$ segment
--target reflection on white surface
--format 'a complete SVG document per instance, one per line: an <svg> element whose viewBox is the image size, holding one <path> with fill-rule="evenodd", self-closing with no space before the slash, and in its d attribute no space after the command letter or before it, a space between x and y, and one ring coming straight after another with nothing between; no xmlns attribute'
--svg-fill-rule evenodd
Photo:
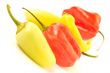
<svg viewBox="0 0 110 73"><path fill-rule="evenodd" d="M73 0L69 1L67 0L63 1L65 0L18 0L20 1L12 0L1 0L0 9L0 73L108 73L110 72L109 69L110 61L109 57L110 55L109 50L110 52L109 46L110 40L109 36L110 32L110 7L109 9L110 2L106 0L102 1L101 0L93 1L85 0L81 1ZM24 6L25 7L31 7L45 9L54 13L57 15L60 15L63 8L68 8L74 5L80 6L88 10L92 11L97 12L101 15L102 19L100 26L100 30L102 31L105 36L105 41L102 47L101 46L100 54L98 58L90 58L82 55L81 57L76 63L73 67L69 68L62 68L56 65L55 67L49 70L44 69L39 66L32 61L22 52L21 51L16 45L16 37L15 39L16 31L16 27L13 22L9 17L6 11L6 6L5 8L6 3L8 3L12 5L15 10L16 8L15 13L16 13L19 20L25 20L22 18L22 14L19 15L19 13L21 13L17 7L19 8Z"/></svg>

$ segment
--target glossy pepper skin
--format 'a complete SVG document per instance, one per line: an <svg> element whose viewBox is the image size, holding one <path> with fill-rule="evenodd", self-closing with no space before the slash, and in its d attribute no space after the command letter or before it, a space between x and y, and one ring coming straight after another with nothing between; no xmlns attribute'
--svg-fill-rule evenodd
<svg viewBox="0 0 110 73"><path fill-rule="evenodd" d="M41 21L43 21L41 22L46 24L43 24L47 27L54 23L59 21L60 18L57 16L47 11L38 9L27 9L32 12L30 13L32 13ZM28 11L24 10L24 14L27 20L32 22L36 24L41 30L45 29L43 28L42 27L38 21L36 21L36 20Z"/></svg>
<svg viewBox="0 0 110 73"><path fill-rule="evenodd" d="M7 4L7 10L10 16L17 26L17 32L16 37L17 43L24 52L25 53L35 62L40 65L40 66L45 68L49 68L53 67L56 63L56 60L54 55L45 37L42 32L39 28L40 27L35 26L37 25L31 22L26 22L22 23L16 20L11 13L10 8L9 4L8 6Z"/></svg>
<svg viewBox="0 0 110 73"><path fill-rule="evenodd" d="M90 49L91 45L92 44L88 41L87 43L83 40L79 31L76 25L75 24L75 20L73 16L69 14L64 14L61 18L59 22L65 25L70 31L73 37L76 41L80 48L81 53L82 52L86 52Z"/></svg>
<svg viewBox="0 0 110 73"><path fill-rule="evenodd" d="M75 24L75 20L73 16L69 14L64 14L60 19L59 17L57 22L59 22L66 26L67 27L68 27L74 38L78 44L80 48L80 49L81 52L85 52L89 50L91 46L91 45L90 41L86 43L85 44L85 40L84 42ZM35 20L31 22L35 22L33 23L38 22L39 22L39 23L41 27L41 24L39 21L41 21L43 23L39 18L38 18L39 16L38 14L38 17L37 16L35 13L34 15L32 10L32 12L29 10L25 8L23 8L28 15L27 15L26 16L27 21L29 19L31 19L27 16L30 15L32 15L29 17L31 17ZM44 27L47 26L45 23L42 25L45 25L42 27L40 28L44 28L43 27L46 28ZM49 15L52 19L54 16L51 17L51 15ZM49 24L49 26L48 27L52 25L53 24ZM41 12L40 17L41 16L43 16L41 14L42 14ZM49 20L47 19L46 19L47 21ZM43 15L45 15L44 13ZM37 21L35 21L36 19ZM41 17L40 18L41 18L43 17ZM45 16L45 18L46 18L46 17ZM48 18L48 17L47 16L47 18ZM43 20L44 20L45 19L43 19ZM54 20L54 19L53 18L53 20ZM56 20L55 19L55 21L56 21ZM53 21L52 20L52 22L53 22ZM43 29L42 29L42 30L43 30Z"/></svg>
<svg viewBox="0 0 110 73"><path fill-rule="evenodd" d="M63 67L69 67L73 65L76 61L78 58L79 60L79 58L81 54L79 47L73 37L71 33L67 27L60 23L56 23L52 24L48 27L45 27L45 26L33 13L25 8L22 9L24 9L29 13L37 20L42 27L43 29L44 27L43 32L53 52L56 58L56 60L57 64Z"/></svg>
<svg viewBox="0 0 110 73"><path fill-rule="evenodd" d="M65 13L71 14L75 19L75 22L78 28L83 39L86 40L93 38L97 33L99 30L99 25L101 20L101 16L99 14L87 11L79 7L75 6L73 7L69 8L71 9L66 9L63 11L63 15Z"/></svg>
<svg viewBox="0 0 110 73"><path fill-rule="evenodd" d="M56 23L52 25L45 31L44 30L44 34L51 48L55 55L57 64L63 67L69 67L73 65L76 61L78 58L79 60L80 55L81 55L79 47L74 39L71 34L71 33L68 28L63 25L64 24L58 23Z"/></svg>

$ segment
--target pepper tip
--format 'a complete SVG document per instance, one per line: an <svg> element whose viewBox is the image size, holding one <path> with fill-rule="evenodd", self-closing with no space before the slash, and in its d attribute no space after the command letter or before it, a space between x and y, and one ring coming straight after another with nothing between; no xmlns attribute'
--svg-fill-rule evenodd
<svg viewBox="0 0 110 73"><path fill-rule="evenodd" d="M10 8L10 6L11 5L7 4L7 8Z"/></svg>

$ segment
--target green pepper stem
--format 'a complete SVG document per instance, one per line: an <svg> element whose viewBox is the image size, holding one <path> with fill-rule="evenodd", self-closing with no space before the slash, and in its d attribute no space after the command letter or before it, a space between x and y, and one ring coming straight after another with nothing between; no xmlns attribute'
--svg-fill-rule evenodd
<svg viewBox="0 0 110 73"><path fill-rule="evenodd" d="M10 9L10 5L7 4L7 10L9 15L12 19L18 28L18 26L22 23L17 20L15 18L12 14Z"/></svg>
<svg viewBox="0 0 110 73"><path fill-rule="evenodd" d="M100 31L97 32L101 35L102 39L102 41L100 45L96 50L97 54L96 52L96 55L90 54L86 52L82 52L82 54L86 56L95 58L98 57L99 54L98 53L101 48L101 47L104 42L105 38L102 32Z"/></svg>
<svg viewBox="0 0 110 73"><path fill-rule="evenodd" d="M23 9L30 13L40 24L42 27L44 32L47 28L36 16L32 13L32 12L25 8L21 8Z"/></svg>

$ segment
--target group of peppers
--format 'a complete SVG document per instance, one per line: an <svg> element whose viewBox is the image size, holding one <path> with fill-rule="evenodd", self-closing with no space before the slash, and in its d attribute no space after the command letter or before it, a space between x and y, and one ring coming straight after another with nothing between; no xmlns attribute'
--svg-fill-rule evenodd
<svg viewBox="0 0 110 73"><path fill-rule="evenodd" d="M99 26L101 19L100 15L96 13L89 12L79 7L75 6L72 7L68 9L65 9L62 13L62 17L58 17L48 12L40 10L29 10L25 8L23 8L25 12L24 11L27 21L27 22L22 23L16 20L13 16L10 10L10 6L8 4L7 6L7 10L10 16L17 26L17 30L16 35L17 43L20 48L33 60L41 66L47 68L51 67L57 63L59 66L64 67L69 67L73 65L80 57L82 52L86 52L90 49L91 45L91 39L96 35L99 30Z"/></svg>

